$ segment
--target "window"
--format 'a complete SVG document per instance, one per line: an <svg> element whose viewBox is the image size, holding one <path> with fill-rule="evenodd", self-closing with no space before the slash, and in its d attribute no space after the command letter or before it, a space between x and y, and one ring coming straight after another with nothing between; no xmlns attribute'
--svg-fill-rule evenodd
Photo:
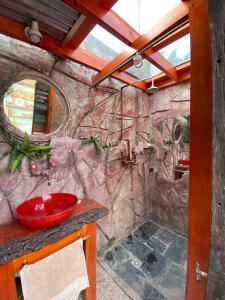
<svg viewBox="0 0 225 300"><path fill-rule="evenodd" d="M121 17L132 27L141 34L148 32L154 26L160 22L158 21L182 2L179 0L124 0L120 0L111 8Z"/></svg>
<svg viewBox="0 0 225 300"><path fill-rule="evenodd" d="M133 49L129 47L114 36L98 25L97 24L82 43L80 47L86 50L107 61L111 61L113 59L124 50L128 50L133 52Z"/></svg>
<svg viewBox="0 0 225 300"><path fill-rule="evenodd" d="M147 61L148 60L143 60L143 66L141 68L137 68L134 66L131 67L126 70L126 72L134 76L138 79L142 79L148 77L154 76L162 72L161 70L160 70L152 64Z"/></svg>
<svg viewBox="0 0 225 300"><path fill-rule="evenodd" d="M169 60L172 65L176 66L186 62L190 60L190 34L189 34L185 36L176 41L169 45L159 51L165 58Z"/></svg>

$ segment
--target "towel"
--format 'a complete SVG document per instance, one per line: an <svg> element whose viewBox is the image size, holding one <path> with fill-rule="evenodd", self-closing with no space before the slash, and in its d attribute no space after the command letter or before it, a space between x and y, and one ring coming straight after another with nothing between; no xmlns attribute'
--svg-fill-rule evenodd
<svg viewBox="0 0 225 300"><path fill-rule="evenodd" d="M89 286L85 258L83 248L83 240L79 238L79 240L39 261L33 264L24 266L20 272L24 300L77 300L78 297L81 291Z"/></svg>

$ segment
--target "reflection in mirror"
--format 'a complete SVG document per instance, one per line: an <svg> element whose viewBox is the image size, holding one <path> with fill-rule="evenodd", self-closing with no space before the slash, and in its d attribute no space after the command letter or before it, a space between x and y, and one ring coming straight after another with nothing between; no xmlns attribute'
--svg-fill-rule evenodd
<svg viewBox="0 0 225 300"><path fill-rule="evenodd" d="M164 146L166 146L168 150L165 157L163 161L161 173L166 177L173 180L180 179L186 171L187 173L189 169L189 160L190 162L189 153L190 134L189 121L189 116L188 115L184 116L178 116L169 118L157 124L156 130L160 133Z"/></svg>
<svg viewBox="0 0 225 300"><path fill-rule="evenodd" d="M24 79L12 84L4 95L4 110L11 124L23 132L27 132L29 134L36 135L52 133L58 129L63 121L65 116L65 109L64 104L60 95L56 88L51 85L48 81L41 79Z"/></svg>

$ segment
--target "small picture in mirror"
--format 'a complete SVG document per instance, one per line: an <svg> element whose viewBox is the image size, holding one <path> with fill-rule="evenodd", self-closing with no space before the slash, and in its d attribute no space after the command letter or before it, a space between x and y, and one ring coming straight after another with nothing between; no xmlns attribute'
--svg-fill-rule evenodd
<svg viewBox="0 0 225 300"><path fill-rule="evenodd" d="M63 122L65 115L65 109L63 101L57 89L47 81L43 79L23 79L12 84L5 94L3 103L4 107L4 111L11 124L21 131L33 135L49 134L57 130Z"/></svg>

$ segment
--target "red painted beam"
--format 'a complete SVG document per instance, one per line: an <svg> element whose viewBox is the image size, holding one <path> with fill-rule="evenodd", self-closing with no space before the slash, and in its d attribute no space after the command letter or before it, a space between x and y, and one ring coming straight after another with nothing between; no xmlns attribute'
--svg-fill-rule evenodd
<svg viewBox="0 0 225 300"><path fill-rule="evenodd" d="M179 29L161 41L154 46L145 51L143 55L145 58L145 54L150 56L152 54L158 51L172 43L190 33L190 24L188 24L183 27ZM120 72L122 72L129 68L129 67L133 66L133 60L132 60L129 62L124 66L120 68Z"/></svg>
<svg viewBox="0 0 225 300"><path fill-rule="evenodd" d="M137 50L140 50L144 48L152 42L156 41L159 37L168 32L180 24L184 21L188 19L189 12L186 6L182 2L174 9L163 18L160 21L158 25L153 28L150 32L139 37L133 42L131 46ZM120 59L116 65L117 58L114 59L113 63L110 62L108 66L104 67L99 74L93 76L93 84L97 84L101 82L109 76L119 69L121 64L132 57L132 55L128 56L124 56L125 58L122 63ZM175 69L171 65L168 61L166 66L165 64L165 60L163 61L163 65L161 65L159 60L153 63L155 64L157 62L159 68L168 74L172 79L176 79ZM150 60L152 54L148 54ZM153 59L154 61L154 54ZM161 60L162 63L162 57Z"/></svg>
<svg viewBox="0 0 225 300"><path fill-rule="evenodd" d="M136 31L126 22L118 15L112 10L107 9L106 7L97 3L93 1L85 0L75 0L77 1L69 0L63 0L66 4L80 12L85 15L96 24L100 25L109 32L122 41L126 44L130 45L140 36L137 31Z"/></svg>
<svg viewBox="0 0 225 300"><path fill-rule="evenodd" d="M158 24L151 30L147 33L142 35L137 39L136 39L132 45L135 49L139 49L140 50L150 43L156 40L164 34L168 32L183 22L183 21L188 20L189 15L189 11L187 7L182 2L158 22Z"/></svg>
<svg viewBox="0 0 225 300"><path fill-rule="evenodd" d="M67 46L62 46L59 41L54 39L46 34L43 34L43 40L37 44L33 44L29 42L24 33L24 25L6 17L0 16L0 33L7 35L32 45L46 50L55 54L56 55L70 60L81 64L85 66L93 69L99 71L107 65L107 62L83 49L79 48L75 49ZM119 80L130 84L135 81L135 78L125 73L116 72L113 75L114 78ZM144 83L139 83L135 86L141 89L145 89L146 87Z"/></svg>
<svg viewBox="0 0 225 300"><path fill-rule="evenodd" d="M176 84L183 81L190 80L191 76L191 64L192 63L188 62L186 63L185 63L176 67L177 74L178 78L177 81L175 81L170 78L165 74L162 73L155 76L154 77L154 81L155 85L161 89L165 88L172 85ZM147 87L150 87L151 83L151 79L147 80L146 79L145 83Z"/></svg>
<svg viewBox="0 0 225 300"><path fill-rule="evenodd" d="M63 42L64 45L68 44L70 46L75 49L80 45L94 27L95 27L96 23L91 19L90 19L83 15L81 15L77 22L74 25L66 39ZM104 6L106 10L108 10L119 0L108 0L107 2L103 0L102 0L98 3Z"/></svg>
<svg viewBox="0 0 225 300"><path fill-rule="evenodd" d="M164 72L167 76L176 81L178 80L178 76L176 70L176 68L162 55L158 52L154 52L150 54L143 53L143 57L151 63L153 64L159 69Z"/></svg>

